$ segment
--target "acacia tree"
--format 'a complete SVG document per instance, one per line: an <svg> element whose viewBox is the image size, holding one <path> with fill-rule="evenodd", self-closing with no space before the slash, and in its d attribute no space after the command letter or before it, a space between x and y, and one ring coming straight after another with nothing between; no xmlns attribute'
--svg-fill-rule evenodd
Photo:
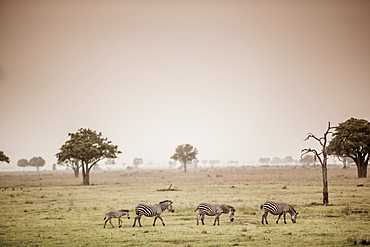
<svg viewBox="0 0 370 247"><path fill-rule="evenodd" d="M29 163L27 159L20 159L19 161L18 159L17 166L24 168L23 169L23 173L25 171L25 167L30 165L29 164Z"/></svg>
<svg viewBox="0 0 370 247"><path fill-rule="evenodd" d="M10 162L10 161L9 157L5 155L3 151L0 151L0 162L5 162L9 164Z"/></svg>
<svg viewBox="0 0 370 247"><path fill-rule="evenodd" d="M320 163L322 168L323 190L323 205L326 206L329 204L328 182L327 177L327 165L328 153L327 149L328 143L328 134L332 134L331 129L336 128L330 126L330 122L329 121L328 126L328 127L323 136L324 137L316 137L313 133L309 133L305 141L310 139L311 137L319 143L321 147L321 151L320 152L315 149L307 148L309 149L303 149L302 152L301 156L302 156L308 153L313 153Z"/></svg>
<svg viewBox="0 0 370 247"><path fill-rule="evenodd" d="M367 169L369 161L370 151L370 122L364 119L360 119L350 118L344 122L339 124L333 136L333 140L329 143L328 149L329 153L334 155L351 158L356 164L358 173L358 178L367 178Z"/></svg>
<svg viewBox="0 0 370 247"><path fill-rule="evenodd" d="M83 185L90 185L90 172L93 167L100 161L105 158L112 159L117 158L117 154L122 152L118 150L118 146L112 144L108 139L103 137L102 134L92 130L83 128L81 128L75 133L68 133L70 139L66 141L66 143L62 145L59 152L56 155L58 162L62 163L68 160L79 160L81 164L83 180Z"/></svg>
<svg viewBox="0 0 370 247"><path fill-rule="evenodd" d="M28 163L29 163L29 166L32 166L37 168L37 172L39 172L39 167L41 167L45 165L45 160L41 157L33 157L33 159L32 157Z"/></svg>
<svg viewBox="0 0 370 247"><path fill-rule="evenodd" d="M198 150L196 148L189 144L184 144L178 146L175 151L175 154L172 155L170 159L176 160L181 162L183 165L185 173L186 173L187 169L187 166L188 162L192 162L192 160L196 159L196 155L198 154Z"/></svg>

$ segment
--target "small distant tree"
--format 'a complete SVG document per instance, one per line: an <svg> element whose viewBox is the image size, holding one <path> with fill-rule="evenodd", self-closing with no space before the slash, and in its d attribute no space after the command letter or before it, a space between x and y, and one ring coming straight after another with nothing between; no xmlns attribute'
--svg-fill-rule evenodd
<svg viewBox="0 0 370 247"><path fill-rule="evenodd" d="M201 162L203 166L207 166L206 165L208 162L208 160L202 160Z"/></svg>
<svg viewBox="0 0 370 247"><path fill-rule="evenodd" d="M315 156L314 155L306 154L305 156L304 154L300 160L300 163L305 164L303 165L309 166L310 164L314 164L315 160Z"/></svg>
<svg viewBox="0 0 370 247"><path fill-rule="evenodd" d="M302 150L302 155L304 155L308 153L313 153L315 156L319 161L322 167L323 189L323 205L326 206L329 204L328 182L327 177L327 167L328 153L327 149L328 143L328 134L332 134L331 129L333 129L336 127L331 127L329 121L327 129L322 137L316 137L313 133L309 133L305 141L308 140L312 138L317 141L320 145L321 147L321 151L317 151L316 149L307 148Z"/></svg>
<svg viewBox="0 0 370 247"><path fill-rule="evenodd" d="M3 162L10 163L10 161L9 157L5 155L3 151L0 151L0 162Z"/></svg>
<svg viewBox="0 0 370 247"><path fill-rule="evenodd" d="M274 157L271 161L271 164L274 165L278 165L282 164L282 159L278 157Z"/></svg>
<svg viewBox="0 0 370 247"><path fill-rule="evenodd" d="M239 161L233 160L231 160L227 162L229 165L236 165L234 166L238 165Z"/></svg>
<svg viewBox="0 0 370 247"><path fill-rule="evenodd" d="M169 168L171 169L176 165L177 161L171 160L167 163L169 164Z"/></svg>
<svg viewBox="0 0 370 247"><path fill-rule="evenodd" d="M23 168L23 172L25 171L25 167L29 166L29 163L27 159L20 159L19 161L18 159L17 166L18 166Z"/></svg>
<svg viewBox="0 0 370 247"><path fill-rule="evenodd" d="M219 160L209 160L209 162L208 162L211 166L211 168L214 168L214 165L221 163L221 161Z"/></svg>
<svg viewBox="0 0 370 247"><path fill-rule="evenodd" d="M179 145L176 149L174 154L169 158L175 160L176 160L181 162L184 168L185 174L187 170L187 166L188 162L192 162L192 160L196 159L196 155L198 154L198 150L196 148L189 144L182 144L184 145Z"/></svg>
<svg viewBox="0 0 370 247"><path fill-rule="evenodd" d="M66 159L62 162L58 161L58 164L64 166L71 168L74 172L75 179L79 177L80 169L82 164L76 159L71 157L67 159Z"/></svg>
<svg viewBox="0 0 370 247"><path fill-rule="evenodd" d="M39 172L39 167L41 167L45 165L45 160L41 157L34 157L32 158L31 158L29 162L29 166L35 167L37 168L37 172Z"/></svg>
<svg viewBox="0 0 370 247"><path fill-rule="evenodd" d="M344 157L349 157L356 163L358 175L358 178L367 178L367 169L369 161L370 155L370 122L364 119L360 119L350 118L344 122L339 124L328 147L328 152L332 155L338 155Z"/></svg>
<svg viewBox="0 0 370 247"><path fill-rule="evenodd" d="M200 161L198 159L194 159L192 162L192 163L194 167L194 168L198 168L198 165Z"/></svg>
<svg viewBox="0 0 370 247"><path fill-rule="evenodd" d="M109 166L117 164L116 163L114 159L108 159L105 161L105 165Z"/></svg>
<svg viewBox="0 0 370 247"><path fill-rule="evenodd" d="M134 158L133 162L133 166L136 168L138 168L138 166L143 164L143 159L141 158Z"/></svg>
<svg viewBox="0 0 370 247"><path fill-rule="evenodd" d="M101 133L97 133L97 132L89 129L81 128L75 133L69 133L69 139L62 146L56 156L59 162L63 163L64 161L73 159L78 160L81 164L83 179L83 185L90 185L90 172L93 167L100 161L106 158L117 158L117 154L122 152L118 150L118 146L112 144L108 139L103 137Z"/></svg>
<svg viewBox="0 0 370 247"><path fill-rule="evenodd" d="M264 158L259 158L259 163L262 165L266 165L270 164L271 160L271 159L267 157L262 157Z"/></svg>
<svg viewBox="0 0 370 247"><path fill-rule="evenodd" d="M294 163L294 158L293 160L292 156L286 156L284 159L284 163L286 164L290 164Z"/></svg>
<svg viewBox="0 0 370 247"><path fill-rule="evenodd" d="M351 163L354 163L352 159L348 157L347 157L344 155L335 155L336 158L341 162L342 162L343 166L344 169L349 167L350 162Z"/></svg>

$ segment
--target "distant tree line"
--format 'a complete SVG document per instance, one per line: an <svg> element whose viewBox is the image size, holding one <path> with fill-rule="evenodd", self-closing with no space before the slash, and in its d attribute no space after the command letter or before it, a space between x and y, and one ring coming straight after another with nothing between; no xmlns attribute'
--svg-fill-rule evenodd
<svg viewBox="0 0 370 247"><path fill-rule="evenodd" d="M330 127L323 137L317 137L311 133L308 137L314 139L322 144L323 150L305 149L300 161L293 159L290 155L283 158L275 157L271 159L264 157L259 159L259 163L263 165L294 164L312 164L318 160L323 164L329 156L337 157L346 168L351 161L356 164L359 178L366 178L370 152L370 124L367 120L351 118L335 127ZM115 164L114 159L122 152L118 150L118 146L112 144L108 139L103 137L101 133L88 129L81 128L75 133L68 133L69 139L61 146L60 150L56 155L59 165L63 165L72 168L75 172L77 178L81 168L82 172L84 185L90 184L89 174L91 170L94 166L98 166L99 161L106 159L106 165L111 165ZM189 144L184 144L177 147L169 162L170 167L176 166L176 162L180 162L180 168L186 172L188 167L192 167L197 168L200 162L204 166L208 164L212 167L222 162L219 160L197 160L198 151L195 147ZM39 172L39 167L45 166L45 160L40 157L34 157L30 160L22 159L17 162L18 166L24 168L28 166L36 167ZM3 151L0 151L0 162L10 163L9 157L5 155ZM143 163L143 158L135 158L132 165L136 168ZM240 162L231 160L226 163L232 165L236 165ZM332 141L327 137L332 135ZM325 143L321 142L325 137ZM308 153L314 153L310 156Z"/></svg>
<svg viewBox="0 0 370 247"><path fill-rule="evenodd" d="M298 162L298 161L293 159L292 156L287 156L283 159L278 157L275 157L271 159L267 157L263 157L258 160L259 164L264 165L273 165L290 164L297 164Z"/></svg>

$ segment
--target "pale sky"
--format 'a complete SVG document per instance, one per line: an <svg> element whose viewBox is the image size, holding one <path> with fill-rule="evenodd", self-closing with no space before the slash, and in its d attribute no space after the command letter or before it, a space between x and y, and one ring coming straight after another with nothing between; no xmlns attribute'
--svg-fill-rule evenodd
<svg viewBox="0 0 370 247"><path fill-rule="evenodd" d="M199 150L198 159L239 160L241 165L256 162L262 157L292 157L298 159L303 148L316 147L314 141L303 142L309 131L320 136L326 131L328 121L335 125L352 117L370 120L370 1L329 1L313 0L257 1L164 1L93 1L78 0L72 1L8 1L0 0L0 148L11 160L11 166L15 167L19 159L40 156L46 160L46 169L56 162L55 155L68 138L68 133L75 132L81 127L96 130L113 142L123 152L118 161L130 164L136 156L158 164L167 164L177 145L189 143Z"/></svg>

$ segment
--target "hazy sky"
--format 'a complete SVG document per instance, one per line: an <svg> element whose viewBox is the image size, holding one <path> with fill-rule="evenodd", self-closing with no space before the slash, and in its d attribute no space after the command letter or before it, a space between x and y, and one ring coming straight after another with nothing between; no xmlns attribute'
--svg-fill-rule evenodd
<svg viewBox="0 0 370 247"><path fill-rule="evenodd" d="M68 138L68 133L75 132L81 127L96 130L116 144L123 153L117 161L131 163L133 158L140 157L149 162L166 164L178 145L188 143L199 149L198 159L238 160L242 163L257 162L260 157L299 157L301 148L316 147L314 141L303 142L309 131L321 136L326 129L329 120L334 125L351 117L370 119L370 1L323 1L319 0L247 1L87 1L83 0L67 1L0 1L0 147L10 158L14 167L21 158L44 157L49 168L56 161L55 154Z"/></svg>

